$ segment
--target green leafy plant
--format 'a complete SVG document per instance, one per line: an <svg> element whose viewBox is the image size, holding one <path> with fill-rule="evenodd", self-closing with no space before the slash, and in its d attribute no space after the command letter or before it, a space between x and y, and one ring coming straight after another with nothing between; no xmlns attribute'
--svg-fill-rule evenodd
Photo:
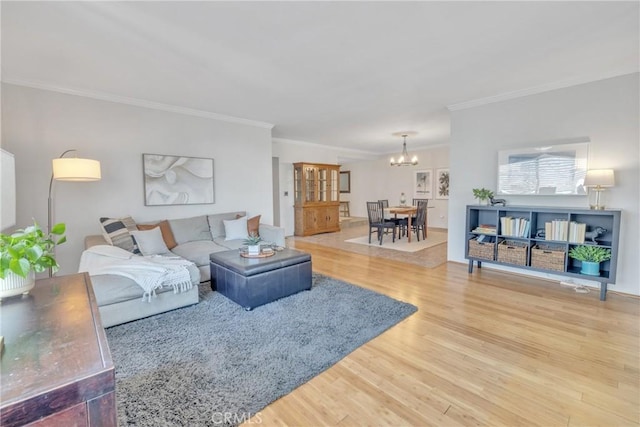
<svg viewBox="0 0 640 427"><path fill-rule="evenodd" d="M611 250L609 249L591 245L582 245L571 248L568 255L572 258L580 261L593 262L599 263L611 259Z"/></svg>
<svg viewBox="0 0 640 427"><path fill-rule="evenodd" d="M472 190L475 198L476 198L480 201L487 200L493 198L494 194L492 191L484 188L480 188L480 189L475 188Z"/></svg>
<svg viewBox="0 0 640 427"><path fill-rule="evenodd" d="M262 240L262 238L255 234L250 234L243 242L243 244L250 246L254 246L259 244Z"/></svg>
<svg viewBox="0 0 640 427"><path fill-rule="evenodd" d="M53 256L53 250L56 245L60 245L66 241L64 234L66 230L65 224L59 223L52 227L51 232L47 234L42 231L38 224L34 222L34 225L16 231L9 235L0 233L0 278L5 278L9 271L26 278L30 271L42 272L50 268L55 272L60 268Z"/></svg>

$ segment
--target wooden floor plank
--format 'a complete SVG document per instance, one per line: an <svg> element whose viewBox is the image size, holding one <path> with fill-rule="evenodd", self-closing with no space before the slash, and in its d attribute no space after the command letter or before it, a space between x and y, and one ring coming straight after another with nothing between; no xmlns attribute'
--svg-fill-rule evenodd
<svg viewBox="0 0 640 427"><path fill-rule="evenodd" d="M418 312L361 347L329 369L261 411L259 417L262 425L318 426L387 425L426 426L522 425L559 426L640 426L640 299L610 292L607 301L599 301L597 292L579 294L556 283L484 268L469 275L466 265L448 262L433 268L359 254L296 240L295 246L312 254L314 271L417 305Z"/></svg>

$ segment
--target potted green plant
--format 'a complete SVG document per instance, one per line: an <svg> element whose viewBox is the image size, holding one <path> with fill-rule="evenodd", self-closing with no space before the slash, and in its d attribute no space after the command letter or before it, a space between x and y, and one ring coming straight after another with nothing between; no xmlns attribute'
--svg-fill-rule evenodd
<svg viewBox="0 0 640 427"><path fill-rule="evenodd" d="M256 234L252 233L243 241L243 244L247 245L248 254L251 255L259 255L260 253L260 243L263 239Z"/></svg>
<svg viewBox="0 0 640 427"><path fill-rule="evenodd" d="M52 227L50 233L44 233L36 222L31 226L17 230L10 234L0 234L0 298L21 294L26 294L35 285L35 273L43 272L49 268L54 272L58 270L59 266L54 257L53 250L55 246L63 243L67 240L64 235L66 228L65 224L59 223Z"/></svg>
<svg viewBox="0 0 640 427"><path fill-rule="evenodd" d="M489 199L493 198L494 194L492 191L484 188L480 188L480 189L475 188L472 190L475 198L478 199L480 204L488 204Z"/></svg>
<svg viewBox="0 0 640 427"><path fill-rule="evenodd" d="M610 249L592 245L579 245L571 248L568 256L581 262L581 269L580 273L583 274L595 276L600 276L600 263L609 260L611 257L611 251Z"/></svg>

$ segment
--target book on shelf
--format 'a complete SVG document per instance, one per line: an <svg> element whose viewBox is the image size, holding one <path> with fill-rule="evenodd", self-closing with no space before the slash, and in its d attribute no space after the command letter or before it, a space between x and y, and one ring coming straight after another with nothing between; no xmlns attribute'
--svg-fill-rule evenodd
<svg viewBox="0 0 640 427"><path fill-rule="evenodd" d="M567 221L563 220L555 219L557 220L552 220L552 240L561 241L566 239L563 239L564 231Z"/></svg>
<svg viewBox="0 0 640 427"><path fill-rule="evenodd" d="M575 221L570 221L562 219L556 219L549 222L545 223L545 240L566 241L573 243L584 243L584 234L586 230L586 224L582 224Z"/></svg>
<svg viewBox="0 0 640 427"><path fill-rule="evenodd" d="M528 219L524 218L515 218L506 216L500 218L500 225L501 235L516 237L528 237L530 229L530 223Z"/></svg>
<svg viewBox="0 0 640 427"><path fill-rule="evenodd" d="M474 233L485 234L491 234L495 235L496 233L496 227L495 225L487 224L481 224L471 231Z"/></svg>
<svg viewBox="0 0 640 427"><path fill-rule="evenodd" d="M579 223L572 220L569 225L569 230L568 239L569 243L575 243L582 244L585 242L586 224L584 223Z"/></svg>
<svg viewBox="0 0 640 427"><path fill-rule="evenodd" d="M475 240L480 243L494 243L496 238L495 236L485 235L484 234L476 237Z"/></svg>

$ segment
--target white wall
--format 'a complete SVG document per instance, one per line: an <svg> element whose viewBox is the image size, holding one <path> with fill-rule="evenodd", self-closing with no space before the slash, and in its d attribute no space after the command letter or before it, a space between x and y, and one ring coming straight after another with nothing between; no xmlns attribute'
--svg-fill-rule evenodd
<svg viewBox="0 0 640 427"><path fill-rule="evenodd" d="M639 73L628 75L468 109L452 112L451 169L451 183L448 256L449 260L464 262L465 229L465 205L475 203L471 189L479 187L496 189L497 151L508 148L542 145L546 142L586 136L590 138L589 157L589 168L614 168L616 176L616 186L607 193L609 207L623 209L616 285L609 286L611 290L640 295L639 252L640 229L639 210L640 186ZM520 197L506 197L509 205L534 205L578 207L588 208L586 196L560 197Z"/></svg>
<svg viewBox="0 0 640 427"><path fill-rule="evenodd" d="M440 146L429 149L412 151L409 145L408 150L410 155L417 155L420 163L416 166L389 166L389 155L374 160L345 163L341 170L351 170L351 193L343 198L350 201L350 211L352 216L367 217L366 202L382 199L388 199L391 205L398 205L400 201L400 196L403 191L409 203L413 197L415 171L431 169L435 180L436 169L449 168L449 146ZM428 227L448 228L448 200L430 198L428 206L433 206L428 212ZM434 196L437 185L434 181Z"/></svg>
<svg viewBox="0 0 640 427"><path fill-rule="evenodd" d="M79 149L78 156L100 160L103 180L93 183L54 182L55 212L54 222L66 222L68 242L56 249L58 260L62 267L61 274L76 272L85 234L100 233L99 216L118 217L128 215L139 221L149 221L239 210L245 210L250 214L261 214L264 222L271 223L273 214L271 129L209 119L5 84L2 91L3 147L15 154L18 196L17 220L19 226L26 226L34 219L45 227L47 220L47 195L51 169L51 160L67 149ZM205 205L153 207L144 206L142 171L142 153L152 153L214 158L215 204Z"/></svg>

